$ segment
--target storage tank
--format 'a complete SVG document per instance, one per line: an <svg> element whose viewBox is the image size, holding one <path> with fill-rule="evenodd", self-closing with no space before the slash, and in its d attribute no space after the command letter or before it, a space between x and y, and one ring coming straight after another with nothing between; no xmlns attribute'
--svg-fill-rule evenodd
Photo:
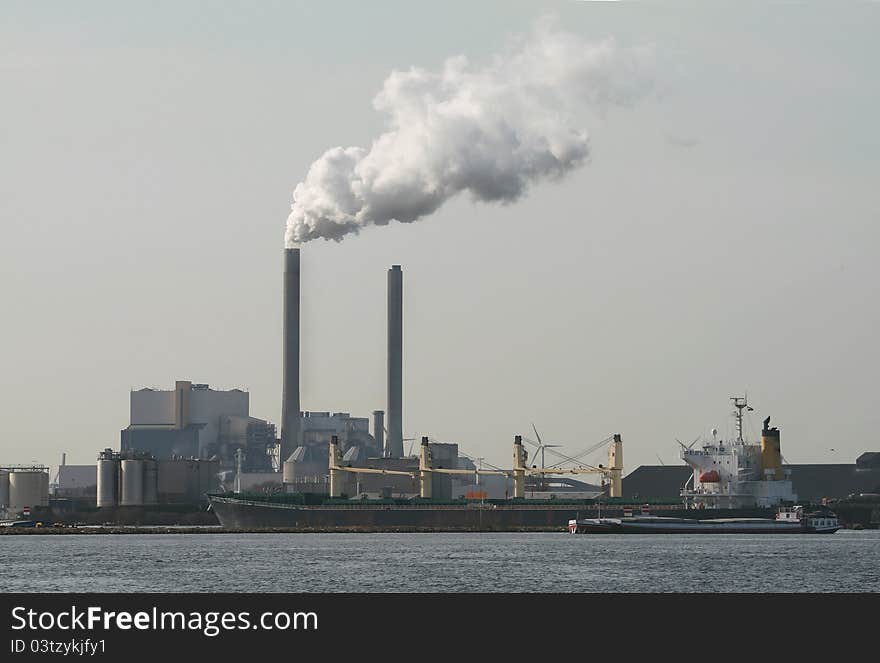
<svg viewBox="0 0 880 663"><path fill-rule="evenodd" d="M120 465L121 475L120 506L142 506L144 502L144 460L130 460L126 459L121 461Z"/></svg>
<svg viewBox="0 0 880 663"><path fill-rule="evenodd" d="M10 504L10 489L9 472L5 470L0 470L0 513Z"/></svg>
<svg viewBox="0 0 880 663"><path fill-rule="evenodd" d="M108 451L100 454L97 461L97 484L96 503L97 507L116 507L118 503L119 460L113 458L112 452Z"/></svg>
<svg viewBox="0 0 880 663"><path fill-rule="evenodd" d="M144 472L143 503L146 505L154 505L158 503L158 465L156 459L148 459L144 461Z"/></svg>
<svg viewBox="0 0 880 663"><path fill-rule="evenodd" d="M15 512L19 512L26 506L31 508L43 506L48 506L48 485L49 481L48 472L41 470L19 470L9 473L9 500L11 509Z"/></svg>

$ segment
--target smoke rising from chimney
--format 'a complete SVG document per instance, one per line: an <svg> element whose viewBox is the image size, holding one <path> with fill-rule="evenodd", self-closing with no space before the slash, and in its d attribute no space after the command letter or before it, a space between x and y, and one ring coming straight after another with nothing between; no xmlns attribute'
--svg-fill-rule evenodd
<svg viewBox="0 0 880 663"><path fill-rule="evenodd" d="M372 105L388 117L388 130L373 141L371 147L331 147L311 165L304 181L296 186L286 232L288 248L318 238L339 241L369 225L385 225L393 220L410 223L432 213L457 194L467 191L475 201L506 204L521 198L532 183L559 179L589 160L590 146L587 131L577 126L576 111L634 101L646 87L643 53L619 48L611 38L592 45L556 29L551 21L541 21L529 38L516 40L505 55L495 56L487 66L475 67L464 56L449 58L438 72L419 68L391 72Z"/></svg>

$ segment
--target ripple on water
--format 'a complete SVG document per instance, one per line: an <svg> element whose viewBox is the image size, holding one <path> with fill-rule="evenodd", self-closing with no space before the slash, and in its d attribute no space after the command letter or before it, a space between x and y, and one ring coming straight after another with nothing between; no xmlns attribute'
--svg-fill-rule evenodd
<svg viewBox="0 0 880 663"><path fill-rule="evenodd" d="M196 534L101 536L8 536L0 540L4 563L0 567L0 591L27 592L460 592L701 592L707 590L737 592L793 592L880 591L880 530L856 532L842 531L832 536L642 536L638 535L574 536L563 533L400 534Z"/></svg>

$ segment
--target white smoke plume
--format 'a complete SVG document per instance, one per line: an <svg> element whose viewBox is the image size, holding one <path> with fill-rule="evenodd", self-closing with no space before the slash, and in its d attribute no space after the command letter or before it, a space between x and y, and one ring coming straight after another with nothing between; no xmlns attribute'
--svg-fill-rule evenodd
<svg viewBox="0 0 880 663"><path fill-rule="evenodd" d="M388 130L373 141L371 147L332 147L311 165L304 181L297 184L285 234L288 247L319 238L339 240L370 225L385 225L393 220L410 223L430 214L459 192L467 191L475 201L511 203L522 197L531 183L558 179L585 163L591 154L588 134L577 125L576 115L585 108L603 108L612 103L628 103L640 95L646 86L644 52L620 49L611 38L591 45L543 20L529 38L517 40L506 54L494 57L488 65L476 68L463 56L448 59L439 72L416 68L391 72L373 103L376 110L388 116Z"/></svg>

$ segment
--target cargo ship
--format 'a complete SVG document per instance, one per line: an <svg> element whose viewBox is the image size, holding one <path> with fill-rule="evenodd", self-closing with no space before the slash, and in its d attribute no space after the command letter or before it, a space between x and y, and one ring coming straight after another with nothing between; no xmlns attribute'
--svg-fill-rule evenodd
<svg viewBox="0 0 880 663"><path fill-rule="evenodd" d="M827 508L809 511L800 506L779 508L775 518L717 518L701 519L655 516L645 511L639 516L625 514L623 518L597 518L571 519L568 524L568 531L573 534L579 533L602 534L800 534L804 533L823 534L832 534L841 528L836 514Z"/></svg>
<svg viewBox="0 0 880 663"><path fill-rule="evenodd" d="M445 530L570 530L572 520L591 519L603 527L625 518L628 526L638 522L648 526L649 521L627 518L627 513L644 505L644 497L635 503L621 496L622 446L621 435L613 435L607 467L556 469L556 473L602 471L609 480L609 495L586 500L565 500L564 496L551 500L525 500L524 477L550 471L527 466L528 451L522 446L522 436L516 436L513 448L513 469L501 471L513 478L514 499L494 500L438 500L430 498L431 474L465 472L442 468L433 462L427 438L423 438L419 466L414 474L420 481L422 496L408 499L347 499L341 494L346 473L375 472L394 473L383 470L345 466L334 436L329 449L329 495L294 493L259 494L237 493L209 494L211 506L222 526L237 529L325 529L344 528L378 530L406 529ZM681 501L664 503L650 500L650 509L659 513L651 518L651 523L683 528L695 526L706 532L706 522L715 529L730 531L770 526L795 529L801 525L776 520L778 507L794 505L797 499L786 471L782 468L778 428L769 428L769 417L765 419L761 444L747 442L743 436L743 410L752 411L745 398L733 397L737 436L732 441L719 440L716 429L700 448L682 445L682 458L694 471L681 492Z"/></svg>
<svg viewBox="0 0 880 663"><path fill-rule="evenodd" d="M629 504L625 499L606 498L591 500L536 500L518 499L473 501L469 500L444 501L418 498L383 500L358 500L336 499L325 496L297 494L275 494L219 493L209 495L211 507L223 527L229 529L264 530L283 529L287 530L444 531L553 531L564 532L571 517L622 515ZM685 509L679 502L653 503L651 508L670 517L687 518L708 518L719 513L717 509ZM729 517L749 518L772 517L773 510L759 507L722 510Z"/></svg>
<svg viewBox="0 0 880 663"><path fill-rule="evenodd" d="M522 436L515 436L513 448L513 469L477 472L506 474L513 479L513 499L447 500L432 497L432 474L468 473L476 471L445 468L434 461L428 439L422 439L418 466L412 474L418 477L420 493L419 497L391 499L349 499L343 493L346 475L363 473L401 474L393 471L347 465L339 451L337 438L332 436L329 451L329 494L299 493L250 494L246 492L209 494L211 507L223 527L234 529L359 529L364 530L491 531L544 530L564 532L571 516L587 516L622 512L628 502L621 496L622 446L620 435L614 435L609 451L609 466L599 468L585 467L545 469L527 465L528 451L523 447ZM562 494L554 499L531 500L526 498L526 476L597 471L609 476L608 494L593 499L566 500ZM689 515L683 503L674 502L654 506L672 517ZM739 517L757 517L768 515L766 511L744 508L730 514ZM689 514L696 518L700 512L695 511Z"/></svg>

